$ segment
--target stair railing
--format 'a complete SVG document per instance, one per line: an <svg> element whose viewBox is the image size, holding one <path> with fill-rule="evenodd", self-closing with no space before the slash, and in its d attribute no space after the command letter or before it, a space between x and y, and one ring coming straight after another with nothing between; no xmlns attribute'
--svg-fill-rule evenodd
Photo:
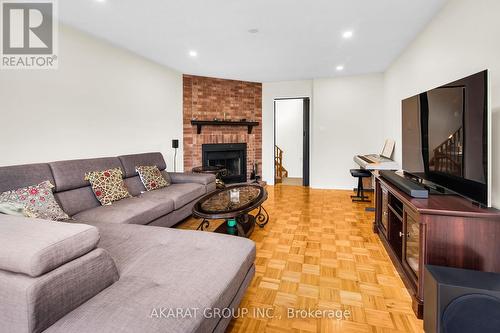
<svg viewBox="0 0 500 333"><path fill-rule="evenodd" d="M284 178L288 177L288 172L283 166L283 150L276 145L275 146L275 183L281 183L283 179Z"/></svg>
<svg viewBox="0 0 500 333"><path fill-rule="evenodd" d="M463 129L461 126L459 129L449 136L446 140L433 150L434 157L430 160L429 165L434 171L446 173L458 176L463 176L463 165L462 161L463 155Z"/></svg>

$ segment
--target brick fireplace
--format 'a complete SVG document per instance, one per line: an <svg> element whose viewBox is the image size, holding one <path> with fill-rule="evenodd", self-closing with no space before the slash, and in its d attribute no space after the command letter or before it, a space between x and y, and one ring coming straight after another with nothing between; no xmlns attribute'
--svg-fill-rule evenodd
<svg viewBox="0 0 500 333"><path fill-rule="evenodd" d="M246 150L244 158L246 159L246 168L237 169L246 171L246 178L249 179L254 163L257 162L259 174L261 176L262 161L262 85L259 83L185 75L183 75L183 137L184 159L184 170L189 171L194 167L203 165L204 151L212 149L218 144L223 148L220 152L228 151L228 161L231 161L231 149L224 149L224 147L234 147L238 144L246 144ZM250 134L246 126L216 126L204 125L200 134L197 134L197 127L191 124L192 119L201 120L222 120L239 121L243 120L260 122L258 126L254 127ZM220 157L220 154L212 156Z"/></svg>
<svg viewBox="0 0 500 333"><path fill-rule="evenodd" d="M247 147L246 143L221 143L216 144L202 144L202 164L205 166L222 166L226 169L226 173L223 178L224 182L229 183L235 183L247 181Z"/></svg>

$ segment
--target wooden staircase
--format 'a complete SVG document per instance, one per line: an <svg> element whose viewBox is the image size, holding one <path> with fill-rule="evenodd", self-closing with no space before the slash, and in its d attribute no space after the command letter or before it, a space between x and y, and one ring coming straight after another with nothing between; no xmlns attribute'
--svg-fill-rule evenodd
<svg viewBox="0 0 500 333"><path fill-rule="evenodd" d="M282 183L283 178L289 177L288 176L288 172L283 166L283 150L279 148L279 147L275 145L275 184Z"/></svg>
<svg viewBox="0 0 500 333"><path fill-rule="evenodd" d="M463 177L463 130L461 126L457 131L450 135L448 139L433 150L434 157L429 161L429 168L433 171L451 174L459 177Z"/></svg>

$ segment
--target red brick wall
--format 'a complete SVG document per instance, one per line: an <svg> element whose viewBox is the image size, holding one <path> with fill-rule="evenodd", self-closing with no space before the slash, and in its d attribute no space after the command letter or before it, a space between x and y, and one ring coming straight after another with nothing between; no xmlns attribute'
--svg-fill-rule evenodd
<svg viewBox="0 0 500 333"><path fill-rule="evenodd" d="M220 79L187 75L183 75L183 137L184 159L184 170L189 171L196 166L202 165L202 143L247 143L247 173L249 178L254 162L258 162L259 174L261 176L262 161L262 84L251 82ZM196 127L191 125L191 119L203 120L224 119L224 112L226 120L239 120L243 119L259 122L259 126L253 128L252 134L248 134L246 126L203 126L201 134L197 134Z"/></svg>

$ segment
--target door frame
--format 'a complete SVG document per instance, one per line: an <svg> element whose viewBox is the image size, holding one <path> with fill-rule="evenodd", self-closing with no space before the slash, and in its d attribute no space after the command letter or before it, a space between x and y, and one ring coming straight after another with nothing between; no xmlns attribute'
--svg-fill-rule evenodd
<svg viewBox="0 0 500 333"><path fill-rule="evenodd" d="M308 187L310 184L310 97L287 97L285 98L274 98L273 103L273 135L274 139L273 150L273 178L275 181L276 169L275 164L276 157L275 153L276 139L276 101L285 100L303 100L303 166L302 165L303 172L302 178L303 180L302 185Z"/></svg>

